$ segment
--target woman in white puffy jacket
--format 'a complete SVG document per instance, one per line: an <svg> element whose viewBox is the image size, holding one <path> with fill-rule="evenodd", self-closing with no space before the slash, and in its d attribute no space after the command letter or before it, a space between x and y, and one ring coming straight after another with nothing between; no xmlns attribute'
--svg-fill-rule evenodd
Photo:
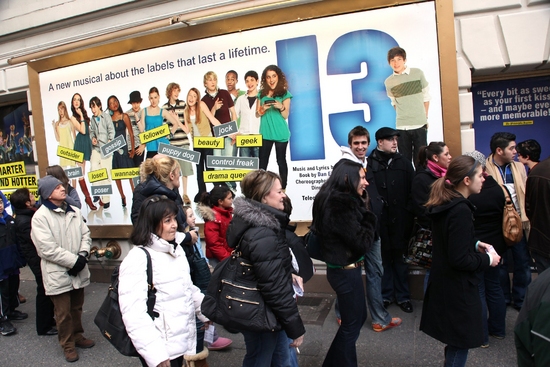
<svg viewBox="0 0 550 367"><path fill-rule="evenodd" d="M189 264L181 246L177 245L185 238L183 233L177 231L177 222L176 217L178 210L176 203L163 196L153 196L145 200L141 206L138 220L130 238L133 244L145 247L151 255L153 279L153 284L156 290L156 300L153 311L159 315L153 319L147 313L147 261L146 254L139 248L132 249L121 264L119 278L119 302L125 326L144 366L155 367L164 367L183 366L183 360L195 361L195 366L206 365L207 349L196 355L196 330L195 315L206 324L209 320L199 312L203 295L197 287L192 284L189 271Z"/></svg>

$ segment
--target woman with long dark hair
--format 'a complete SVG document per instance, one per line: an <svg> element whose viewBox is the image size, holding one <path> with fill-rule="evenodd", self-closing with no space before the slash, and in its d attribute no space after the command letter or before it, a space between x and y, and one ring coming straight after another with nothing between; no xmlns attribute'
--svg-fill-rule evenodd
<svg viewBox="0 0 550 367"><path fill-rule="evenodd" d="M361 273L364 258L374 239L376 224L376 216L368 208L367 194L365 190L368 184L365 175L365 171L360 163L342 159L335 167L329 178L323 185L314 199L312 228L316 233L321 245L321 252L327 265L327 279L337 296L341 318L341 324L334 338L323 363L324 367L332 366L345 367L357 366L356 342L367 316L364 288Z"/></svg>
<svg viewBox="0 0 550 367"><path fill-rule="evenodd" d="M273 145L275 145L276 157L283 190L286 189L288 173L288 168L286 158L286 152L290 136L290 132L287 121L289 114L292 95L288 90L288 83L285 75L279 67L275 65L269 65L264 70L261 77L261 84L258 96L258 100L256 114L261 117L260 124L260 132L262 136L263 144L260 148L259 157L259 164L261 169L267 169L269 159Z"/></svg>
<svg viewBox="0 0 550 367"><path fill-rule="evenodd" d="M283 198L286 196L282 189L280 177L275 173L256 169L247 174L241 182L241 190L245 197L237 197L234 202L234 216L227 232L227 240L229 247L234 248L238 245L242 257L250 262L252 270L243 277L254 277L266 304L271 308L281 326L282 331L260 332L242 331L246 346L246 352L242 367L252 367L287 366L290 358L288 337L292 339L291 347L299 347L303 341L305 329L299 314L297 304L294 298L293 282L300 285L300 278L292 274L292 261L285 235L285 230L289 220L284 210Z"/></svg>
<svg viewBox="0 0 550 367"><path fill-rule="evenodd" d="M153 279L156 290L156 299L153 311L158 315L153 319L147 312L147 258L141 249L133 248L125 258L120 267L119 282L119 302L124 323L129 336L141 357L142 366L180 367L184 364L183 360L194 360L196 366L205 366L208 353L206 349L197 354L197 345L195 315L205 322L210 321L200 313L200 306L204 296L198 287L194 286L191 280L189 265L181 245L185 235L178 231L177 215L180 210L175 202L164 196L154 196L146 199L140 209L139 217L130 238L133 245L145 248L150 253Z"/></svg>
<svg viewBox="0 0 550 367"><path fill-rule="evenodd" d="M484 180L481 166L473 157L459 156L452 161L445 175L437 180L432 187L429 200L426 204L432 222L433 250L433 260L423 305L420 330L445 344L445 367L457 367L465 365L469 349L479 347L483 342L481 302L478 289L479 280L477 273L498 265L500 257L489 244L476 240L472 213L475 209L468 199L469 195L480 193Z"/></svg>
<svg viewBox="0 0 550 367"><path fill-rule="evenodd" d="M91 210L97 210L97 207L93 203L84 178L85 176L85 167L86 161L90 161L92 149L91 139L89 134L90 130L90 119L87 114L81 95L79 93L75 93L71 100L71 113L72 111L71 121L77 133L74 143L74 150L84 154L84 160L81 162L77 162L77 164L82 170L82 176L78 178L79 185L85 197L85 202Z"/></svg>

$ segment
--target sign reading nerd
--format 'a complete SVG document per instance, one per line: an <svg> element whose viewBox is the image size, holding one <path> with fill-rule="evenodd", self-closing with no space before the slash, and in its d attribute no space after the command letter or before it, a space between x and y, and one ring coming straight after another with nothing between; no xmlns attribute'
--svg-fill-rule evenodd
<svg viewBox="0 0 550 367"><path fill-rule="evenodd" d="M108 179L109 178L106 167L105 168L93 171L92 171L88 173L88 178L90 182L91 183L99 181Z"/></svg>
<svg viewBox="0 0 550 367"><path fill-rule="evenodd" d="M4 178L8 177L25 175L26 174L26 170L25 165L23 161L18 161L20 162L16 162L4 164L0 164L0 177Z"/></svg>
<svg viewBox="0 0 550 367"><path fill-rule="evenodd" d="M57 151L57 156L70 160L77 162L82 163L84 159L84 153L67 148L60 146L58 146Z"/></svg>
<svg viewBox="0 0 550 367"><path fill-rule="evenodd" d="M215 126L213 126L213 132L215 137L224 137L229 135L238 133L238 128L237 123L236 121L233 121L225 123Z"/></svg>
<svg viewBox="0 0 550 367"><path fill-rule="evenodd" d="M244 177L251 170L221 170L217 171L204 171L203 173L204 181L212 183L215 182L224 182L241 181Z"/></svg>
<svg viewBox="0 0 550 367"><path fill-rule="evenodd" d="M236 138L236 146L240 148L241 147L258 147L262 146L263 142L261 134L253 135L237 135Z"/></svg>
<svg viewBox="0 0 550 367"><path fill-rule="evenodd" d="M103 157L106 157L112 154L119 149L127 145L125 140L123 136L119 135L118 137L100 147L100 150Z"/></svg>
<svg viewBox="0 0 550 367"><path fill-rule="evenodd" d="M143 144L153 141L166 136L170 135L170 129L168 125L164 124L156 128L151 129L139 134L140 142Z"/></svg>
<svg viewBox="0 0 550 367"><path fill-rule="evenodd" d="M162 143L160 143L158 149L158 153L166 155L176 159L187 161L198 164L200 160L200 153L190 150L185 149Z"/></svg>
<svg viewBox="0 0 550 367"><path fill-rule="evenodd" d="M219 149L223 149L225 146L225 139L221 138L211 137L194 137L193 140L193 144L194 148L204 148Z"/></svg>

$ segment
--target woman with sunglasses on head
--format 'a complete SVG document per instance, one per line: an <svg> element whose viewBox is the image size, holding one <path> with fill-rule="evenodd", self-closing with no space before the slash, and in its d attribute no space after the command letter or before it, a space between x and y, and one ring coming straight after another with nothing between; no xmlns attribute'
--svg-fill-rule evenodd
<svg viewBox="0 0 550 367"><path fill-rule="evenodd" d="M284 210L283 198L286 196L282 189L280 177L276 173L260 170L248 172L241 182L241 190L245 197L237 197L234 202L234 216L227 231L227 242L230 248L240 247L241 257L250 263L251 271L243 276L243 280L255 280L267 306L271 308L281 327L281 331L257 332L242 330L246 346L246 354L242 363L242 367L252 367L289 366L290 360L288 337L294 341L289 346L299 347L303 341L305 331L294 296L293 283L303 288L301 278L292 274L292 262L285 235L285 230L289 220Z"/></svg>
<svg viewBox="0 0 550 367"><path fill-rule="evenodd" d="M324 359L323 366L357 367L356 342L367 316L364 287L361 272L365 254L367 253L374 239L376 226L376 215L369 210L366 189L368 184L365 171L360 163L344 159L335 166L329 178L323 185L314 199L312 227L320 242L322 254L327 265L327 280L337 295L341 320L341 324Z"/></svg>
<svg viewBox="0 0 550 367"><path fill-rule="evenodd" d="M178 231L179 224L177 218L180 208L174 201L164 196L154 196L146 199L141 207L138 219L130 238L133 245L145 248L151 258L152 277L156 292L153 318L148 314L146 301L148 288L147 277L147 258L141 249L133 248L121 264L119 278L119 302L123 320L128 334L139 354L143 366L157 367L182 367L185 361L194 361L195 366L207 366L206 359L209 352L205 349L197 353L197 345L195 316L207 324L209 320L200 313L200 306L204 295L191 281L189 265L181 245L185 235Z"/></svg>
<svg viewBox="0 0 550 367"><path fill-rule="evenodd" d="M474 228L473 213L475 209L468 199L471 194L476 194L480 192L484 181L482 167L474 158L467 156L459 156L451 162L445 176L440 178L433 184L428 202L425 204L432 222L433 261L424 300L420 330L445 344L445 367L465 366L469 349L481 346L483 341L481 302L478 287L479 280L477 273L498 265L500 257L489 244L477 240Z"/></svg>

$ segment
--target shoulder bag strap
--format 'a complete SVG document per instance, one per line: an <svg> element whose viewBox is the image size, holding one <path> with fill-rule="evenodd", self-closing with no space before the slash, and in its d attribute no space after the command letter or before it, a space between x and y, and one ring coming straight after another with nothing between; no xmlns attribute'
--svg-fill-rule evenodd
<svg viewBox="0 0 550 367"><path fill-rule="evenodd" d="M512 202L513 204L510 193L507 187L503 184L501 184L501 186L504 192L505 198L505 205L506 203L507 202Z"/></svg>
<svg viewBox="0 0 550 367"><path fill-rule="evenodd" d="M154 286L153 280L152 267L152 262L151 257L149 251L143 247L139 247L146 253L147 261L147 281L148 285L147 298L147 312L153 319L159 316L158 312L154 312L154 307L156 300L156 290Z"/></svg>

